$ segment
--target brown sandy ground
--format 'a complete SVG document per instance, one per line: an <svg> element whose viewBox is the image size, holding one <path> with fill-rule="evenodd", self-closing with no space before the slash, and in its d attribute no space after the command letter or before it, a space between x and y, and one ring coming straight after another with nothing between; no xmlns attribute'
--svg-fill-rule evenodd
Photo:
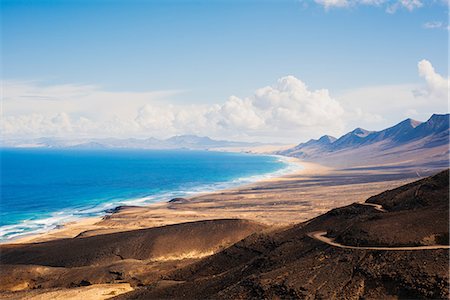
<svg viewBox="0 0 450 300"><path fill-rule="evenodd" d="M226 218L236 218L247 219L273 226L286 226L305 221L324 213L334 208L356 202L362 202L369 197L388 189L416 180L418 176L414 169L407 170L387 167L383 169L350 169L336 170L323 167L316 164L305 164L306 170L281 178L266 181L236 189L193 197L182 203L167 203L152 205L145 207L125 207L101 221L98 225L109 229L126 226L140 227L155 226L173 223L205 219ZM435 173L434 169L419 175L424 176ZM134 216L139 216L138 220Z"/></svg>

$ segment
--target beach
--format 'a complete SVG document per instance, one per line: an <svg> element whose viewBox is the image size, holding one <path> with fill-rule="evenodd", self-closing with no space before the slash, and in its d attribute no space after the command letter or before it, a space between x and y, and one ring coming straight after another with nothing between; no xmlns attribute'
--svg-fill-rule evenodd
<svg viewBox="0 0 450 300"><path fill-rule="evenodd" d="M8 242L16 244L47 241L56 239L82 237L175 224L194 221L218 219L246 219L276 228L280 228L308 220L324 213L334 208L357 202L363 202L369 197L383 191L415 180L418 176L412 171L408 172L404 170L399 174L397 169L388 168L384 170L358 169L335 169L314 163L302 161L294 158L289 158L290 162L300 165L294 172L277 177L262 180L234 188L198 194L191 197L165 201L144 206L119 206L104 216L85 218L67 223L57 228L44 233L28 235Z"/></svg>
<svg viewBox="0 0 450 300"><path fill-rule="evenodd" d="M12 241L18 238L35 234L44 233L68 223L79 222L86 218L103 216L108 212L114 211L118 206L143 206L154 203L164 202L177 197L189 197L194 195L232 188L290 172L299 166L289 162L287 158L265 154L257 155L242 153L212 151L174 150L161 151L157 150L125 149L94 150L46 149L2 149L2 200L0 204L0 241Z"/></svg>

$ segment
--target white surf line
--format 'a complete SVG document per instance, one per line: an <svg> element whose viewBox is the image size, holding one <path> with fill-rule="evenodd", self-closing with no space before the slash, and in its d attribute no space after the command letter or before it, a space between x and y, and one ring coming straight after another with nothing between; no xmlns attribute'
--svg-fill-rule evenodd
<svg viewBox="0 0 450 300"><path fill-rule="evenodd" d="M317 231L308 233L307 234L309 237L327 244L332 246L346 249L367 250L371 250L394 251L406 251L427 250L446 249L450 249L450 246L444 245L417 246L397 247L381 247L359 246L350 246L341 244L334 241L334 239L324 236L328 233L325 231Z"/></svg>

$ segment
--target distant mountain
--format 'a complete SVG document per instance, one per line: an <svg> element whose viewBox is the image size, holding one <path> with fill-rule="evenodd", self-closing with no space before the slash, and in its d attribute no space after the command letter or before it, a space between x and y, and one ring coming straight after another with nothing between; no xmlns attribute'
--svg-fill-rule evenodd
<svg viewBox="0 0 450 300"><path fill-rule="evenodd" d="M449 126L450 114L435 114L425 122L407 119L392 127L379 131L370 131L360 128L354 130L337 139L329 136L324 136L317 140L311 140L286 150L277 152L279 154L301 158L305 160L321 162L329 165L340 166L405 162L403 163L432 162L448 165Z"/></svg>
<svg viewBox="0 0 450 300"><path fill-rule="evenodd" d="M168 139L164 141L169 147L172 146L177 147L181 145L188 148L212 148L231 147L254 146L259 145L259 143L237 142L233 141L219 140L215 140L208 137L201 137L194 135L181 135L179 136L175 136Z"/></svg>
<svg viewBox="0 0 450 300"><path fill-rule="evenodd" d="M2 147L14 147L19 148L29 147L52 148L93 149L123 148L132 149L184 149L203 150L219 148L234 147L251 147L261 145L258 143L254 143L219 140L215 140L208 137L202 137L194 135L181 135L165 139L158 139L154 138L140 139L133 138L125 139L108 138L86 139L72 139L50 138L47 137L34 139L15 139L2 141Z"/></svg>
<svg viewBox="0 0 450 300"><path fill-rule="evenodd" d="M336 150L339 149L348 148L346 147L360 145L368 135L369 135L373 132L360 128L356 128L356 129L350 132L338 139L334 142L333 141L331 149L332 148Z"/></svg>
<svg viewBox="0 0 450 300"><path fill-rule="evenodd" d="M323 135L320 139L316 140L317 139L312 139L304 143L302 143L294 147L277 153L277 154L293 156L300 156L295 154L303 154L305 150L311 155L317 152L319 153L325 150L326 149L331 149L331 145L336 141L336 138L332 136L327 135Z"/></svg>

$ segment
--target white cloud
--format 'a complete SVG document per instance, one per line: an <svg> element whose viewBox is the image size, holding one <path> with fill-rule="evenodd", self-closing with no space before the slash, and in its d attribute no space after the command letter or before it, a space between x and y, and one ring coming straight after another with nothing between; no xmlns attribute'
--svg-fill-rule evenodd
<svg viewBox="0 0 450 300"><path fill-rule="evenodd" d="M399 121L404 117L408 117L415 118L419 120L425 120L433 113L448 113L448 87L449 81L442 76L436 73L430 62L423 60L418 63L418 75L425 80L423 84L406 84L375 86L362 87L345 91L336 97L344 108L346 113L347 129L360 126L370 129L381 129L394 124Z"/></svg>
<svg viewBox="0 0 450 300"><path fill-rule="evenodd" d="M413 9L419 8L423 6L423 4L421 0L399 0L399 3L404 7L410 11L415 10Z"/></svg>
<svg viewBox="0 0 450 300"><path fill-rule="evenodd" d="M325 127L331 123L337 125L341 122L341 118L343 114L343 110L340 104L330 96L328 90L323 89L314 91L309 90L305 83L292 76L287 76L279 79L275 85L262 88L256 91L251 100L255 109L259 114L264 115L264 118L269 126L283 129L301 127Z"/></svg>
<svg viewBox="0 0 450 300"><path fill-rule="evenodd" d="M429 21L431 22L427 22L423 24L423 28L428 29L437 29L442 28L444 24L442 23L444 22L436 21Z"/></svg>
<svg viewBox="0 0 450 300"><path fill-rule="evenodd" d="M320 5L324 6L325 9L328 9L334 7L346 7L349 5L349 1L347 0L315 0L316 3Z"/></svg>
<svg viewBox="0 0 450 300"><path fill-rule="evenodd" d="M2 131L5 136L116 136L120 137L135 136L146 136L165 137L177 134L185 134L189 133L232 138L267 137L282 139L294 135L305 135L312 136L319 132L338 132L343 129L343 110L339 103L330 96L328 90L311 90L300 80L292 76L287 76L278 80L276 84L259 89L251 96L244 98L232 96L221 104L204 105L196 104L187 105L170 103L169 98L177 91L147 92L140 93L108 92L92 86L70 85L41 86L35 82L20 82L10 81L4 82L4 116L1 123Z"/></svg>
<svg viewBox="0 0 450 300"><path fill-rule="evenodd" d="M417 8L419 8L423 6L423 3L420 1L422 0L400 0L388 5L386 9L386 12L392 14L396 12L397 12L398 9L403 8L404 8L411 12L412 11Z"/></svg>
<svg viewBox="0 0 450 300"><path fill-rule="evenodd" d="M344 121L342 119L344 112L340 104L330 96L328 90L310 90L304 82L292 76L281 77L274 85L259 88L252 96L242 99L235 96L230 97L224 104L213 107L205 116L207 124L217 132L228 136L239 133L249 136L270 136L279 138L297 136L313 136L319 132L327 132L342 133Z"/></svg>
<svg viewBox="0 0 450 300"><path fill-rule="evenodd" d="M265 121L262 116L258 115L255 109L251 100L247 99L241 99L232 95L218 111L218 125L224 128L230 129L249 130L254 130L264 126Z"/></svg>
<svg viewBox="0 0 450 300"><path fill-rule="evenodd" d="M175 118L175 115L171 106L165 107L147 104L139 109L137 113L135 120L143 129L158 130L170 129Z"/></svg>
<svg viewBox="0 0 450 300"><path fill-rule="evenodd" d="M178 134L193 134L230 139L295 142L317 137L323 134L339 135L360 125L369 129L379 129L391 125L407 116L424 120L432 113L446 113L448 109L448 88L449 80L436 72L429 61L423 60L418 63L418 73L424 84L407 84L361 87L342 92L334 98L326 89L312 90L302 81L292 76L282 77L272 85L260 88L248 97L231 96L221 104L183 104L171 101L171 96L181 93L176 91L143 92L139 93L106 91L94 86L72 85L59 85L47 86L34 82L24 82L10 81L3 82L3 116L1 123L3 137L30 137L49 136L80 137L156 137L163 138Z"/></svg>
<svg viewBox="0 0 450 300"><path fill-rule="evenodd" d="M63 135L67 134L74 135L117 135L126 132L138 132L139 125L133 120L136 116L138 109L150 103L156 103L181 92L179 91L158 91L137 93L133 92L111 92L102 90L96 86L86 85L44 85L34 81L2 81L3 92L2 111L3 115L2 122L2 133L9 136L20 135Z"/></svg>
<svg viewBox="0 0 450 300"><path fill-rule="evenodd" d="M315 3L322 6L327 10L334 8L342 8L355 7L360 5L380 7L384 6L387 13L393 14L400 9L405 9L411 11L424 6L424 2L421 0L315 0ZM448 4L448 0L442 0L442 3ZM434 4L431 0L429 4Z"/></svg>
<svg viewBox="0 0 450 300"><path fill-rule="evenodd" d="M386 0L359 0L359 3L363 5L379 6L385 3L386 2L388 1Z"/></svg>
<svg viewBox="0 0 450 300"><path fill-rule="evenodd" d="M76 85L72 84L54 85L45 85L35 81L11 81L7 80L1 82L3 93L2 97L4 110L10 115L38 113L47 114L51 113L56 114L63 111L74 113L88 113L103 118L111 118L115 115L122 117L130 117L136 114L136 107L141 107L149 103L156 101L162 101L171 96L182 93L178 90L143 92L112 92L103 90L99 87L92 85Z"/></svg>
<svg viewBox="0 0 450 300"><path fill-rule="evenodd" d="M386 11L386 12L391 14L395 13L398 9L403 8L404 8L411 12L412 11L417 8L419 8L423 6L423 3L419 0L399 0L394 3L387 6Z"/></svg>
<svg viewBox="0 0 450 300"><path fill-rule="evenodd" d="M416 96L421 96L425 95L441 99L448 98L450 82L450 78L445 78L436 72L432 65L429 61L424 59L418 63L418 70L421 77L425 79L426 84L425 88L420 90L416 91Z"/></svg>

